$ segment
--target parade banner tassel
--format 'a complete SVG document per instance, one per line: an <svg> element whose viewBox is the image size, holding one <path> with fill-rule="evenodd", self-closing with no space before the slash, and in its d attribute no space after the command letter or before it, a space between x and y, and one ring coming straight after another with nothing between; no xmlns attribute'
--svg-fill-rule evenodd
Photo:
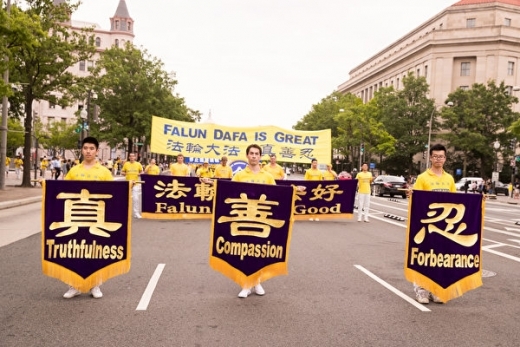
<svg viewBox="0 0 520 347"><path fill-rule="evenodd" d="M458 194L443 192L435 192L415 190L411 196L405 251L405 263L404 270L406 279L418 285L431 292L441 300L446 302L482 285L482 241L483 219L485 204L481 194Z"/></svg>
<svg viewBox="0 0 520 347"><path fill-rule="evenodd" d="M216 186L216 194L214 202L209 261L211 268L221 273L238 284L243 288L250 288L275 276L288 274L287 265L292 232L295 194L295 188L288 186L265 185L227 181L217 181Z"/></svg>
<svg viewBox="0 0 520 347"><path fill-rule="evenodd" d="M111 278L130 271L131 259L131 189L128 181L57 181L43 181L42 222L42 270L45 275L58 279L82 292L86 292Z"/></svg>

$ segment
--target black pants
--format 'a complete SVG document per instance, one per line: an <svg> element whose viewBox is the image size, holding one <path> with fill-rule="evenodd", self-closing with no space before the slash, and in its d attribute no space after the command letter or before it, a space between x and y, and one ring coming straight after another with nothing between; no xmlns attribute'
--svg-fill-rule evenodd
<svg viewBox="0 0 520 347"><path fill-rule="evenodd" d="M61 168L56 168L54 169L55 173L55 178L53 179L57 180L61 173Z"/></svg>

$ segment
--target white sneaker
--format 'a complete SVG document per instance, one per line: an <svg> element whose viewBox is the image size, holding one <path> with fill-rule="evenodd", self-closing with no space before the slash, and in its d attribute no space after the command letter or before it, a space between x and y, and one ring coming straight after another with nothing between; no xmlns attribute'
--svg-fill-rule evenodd
<svg viewBox="0 0 520 347"><path fill-rule="evenodd" d="M416 299L419 303L424 304L429 304L429 292L423 289L421 290L419 290L416 294Z"/></svg>
<svg viewBox="0 0 520 347"><path fill-rule="evenodd" d="M91 289L91 294L94 298L98 299L103 297L103 295L99 287L100 286L96 286Z"/></svg>
<svg viewBox="0 0 520 347"><path fill-rule="evenodd" d="M238 295L239 298L247 298L250 293L251 295L251 289L242 289Z"/></svg>
<svg viewBox="0 0 520 347"><path fill-rule="evenodd" d="M433 301L434 303L438 303L443 304L444 302L442 300L432 293L429 294L429 299Z"/></svg>
<svg viewBox="0 0 520 347"><path fill-rule="evenodd" d="M369 219L366 219L363 221L369 223Z"/></svg>
<svg viewBox="0 0 520 347"><path fill-rule="evenodd" d="M262 284L259 284L254 287L254 290L256 294L261 296L265 294L265 291L261 285Z"/></svg>
<svg viewBox="0 0 520 347"><path fill-rule="evenodd" d="M134 217L134 218L141 219L142 217L140 214L136 214Z"/></svg>
<svg viewBox="0 0 520 347"><path fill-rule="evenodd" d="M63 298L68 299L72 298L81 294L82 293L78 290L72 287L69 287L69 289L63 296Z"/></svg>

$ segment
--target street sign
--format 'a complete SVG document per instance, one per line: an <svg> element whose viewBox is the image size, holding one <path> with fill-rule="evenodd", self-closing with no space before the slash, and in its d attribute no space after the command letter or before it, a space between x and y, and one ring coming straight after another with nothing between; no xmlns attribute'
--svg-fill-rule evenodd
<svg viewBox="0 0 520 347"><path fill-rule="evenodd" d="M141 142L137 142L136 145L139 146L143 145L143 143Z"/></svg>

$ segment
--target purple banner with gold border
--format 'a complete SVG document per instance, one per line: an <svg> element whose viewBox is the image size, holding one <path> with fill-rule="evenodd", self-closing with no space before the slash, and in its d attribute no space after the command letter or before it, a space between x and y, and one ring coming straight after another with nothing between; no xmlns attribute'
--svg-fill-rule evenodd
<svg viewBox="0 0 520 347"><path fill-rule="evenodd" d="M237 283L243 288L249 288L272 277L287 273L287 266L293 221L293 206L295 195L294 187L286 186L268 185L227 181L217 181L216 186L216 192L210 244L210 266Z"/></svg>
<svg viewBox="0 0 520 347"><path fill-rule="evenodd" d="M215 189L214 185L201 182L200 178L163 175L147 175L143 174L140 179L145 182L142 187L142 215L144 218L157 219L210 219L212 215L213 200L215 193Z"/></svg>
<svg viewBox="0 0 520 347"><path fill-rule="evenodd" d="M276 180L277 185L289 185L297 187L305 187L305 190L297 190L294 212L296 220L303 220L311 218L329 219L342 218L352 218L354 206L357 184L357 180L308 181L301 180Z"/></svg>
<svg viewBox="0 0 520 347"><path fill-rule="evenodd" d="M462 295L465 292L478 287L482 285L482 258L481 249L484 207L483 197L479 194L463 194L414 190L410 203L408 230L407 234L405 252L405 275L406 279L417 284L431 292L445 302Z"/></svg>
<svg viewBox="0 0 520 347"><path fill-rule="evenodd" d="M42 224L42 269L44 274L62 281L83 292L88 292L91 288L100 284L111 278L129 271L131 255L131 224L130 203L131 195L129 182L123 181L113 181L107 182L50 180L43 183Z"/></svg>

